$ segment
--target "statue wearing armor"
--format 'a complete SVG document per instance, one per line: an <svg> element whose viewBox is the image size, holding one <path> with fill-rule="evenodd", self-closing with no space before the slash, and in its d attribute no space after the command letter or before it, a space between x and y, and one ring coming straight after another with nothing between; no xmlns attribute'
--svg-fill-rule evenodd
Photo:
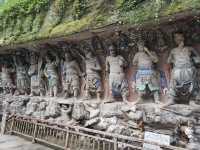
<svg viewBox="0 0 200 150"><path fill-rule="evenodd" d="M28 65L22 62L23 58L22 60L22 57L19 55L12 57L14 58L14 62L16 69L16 73L17 87L17 91L18 93L16 94L28 95L28 94L30 90L30 82L28 74Z"/></svg>
<svg viewBox="0 0 200 150"><path fill-rule="evenodd" d="M125 75L124 68L127 67L127 63L124 58L120 55L116 55L116 53L113 46L110 46L109 48L110 54L111 55L106 58L106 72L109 72L109 86L112 98L112 99L108 100L112 102L114 99L114 97L118 97L121 96L124 102L127 102L127 97L129 94L128 83L125 77Z"/></svg>
<svg viewBox="0 0 200 150"><path fill-rule="evenodd" d="M136 102L134 103L136 103L140 102L143 98L143 96L150 92L150 94L153 94L154 99L155 103L159 103L160 101L160 92L159 94L160 88L160 82L158 81L163 81L163 80L159 78L163 78L158 71L155 70L153 65L158 62L158 58L155 52L152 52L147 49L144 45L143 43L138 43L138 50L139 50L135 55L133 61L133 65L136 65L137 67L136 76L134 77L133 86L132 84L134 91L135 89L138 93L138 98ZM166 81L164 87L163 85L166 92ZM166 80L166 78L164 78L165 82Z"/></svg>
<svg viewBox="0 0 200 150"><path fill-rule="evenodd" d="M38 68L38 56L36 54L32 53L31 52L30 63L31 63L30 66L28 73L31 78L31 92L30 96L39 95L39 83Z"/></svg>
<svg viewBox="0 0 200 150"><path fill-rule="evenodd" d="M48 80L48 84L49 92L50 96L53 97L57 96L58 92L59 77L58 73L59 59L57 55L53 53L52 54L55 58L55 60L54 60L49 56L51 55L47 55L46 58L46 64L44 70L44 74Z"/></svg>
<svg viewBox="0 0 200 150"><path fill-rule="evenodd" d="M13 94L14 90L13 92L14 89L14 86L11 76L12 69L8 68L8 67L5 63L2 67L1 77L2 83L3 93L6 94Z"/></svg>
<svg viewBox="0 0 200 150"><path fill-rule="evenodd" d="M90 51L88 51L86 55L86 61L85 59L86 67L86 98L89 99L91 98L91 94L94 93L96 93L97 99L100 100L101 92L102 91L101 88L101 79L100 75L101 67L99 62L97 58L98 57L93 56L92 52Z"/></svg>
<svg viewBox="0 0 200 150"><path fill-rule="evenodd" d="M63 86L65 94L65 98L66 98L70 97L71 93L76 99L78 97L80 90L80 82L79 78L81 73L78 63L77 64L76 60L73 60L70 54L68 53L70 52L65 52L65 61L63 65L62 71L63 79Z"/></svg>
<svg viewBox="0 0 200 150"><path fill-rule="evenodd" d="M170 85L169 98L169 102L165 105L170 105L176 103L174 102L181 98L180 97L187 99L187 102L191 97L195 96L194 94L197 87L197 72L195 66L195 64L199 63L199 56L197 52L191 47L185 46L184 43L184 37L182 33L175 33L174 38L175 42L179 46L173 49L172 49L169 55L168 60L168 64L172 64L173 68L171 74Z"/></svg>

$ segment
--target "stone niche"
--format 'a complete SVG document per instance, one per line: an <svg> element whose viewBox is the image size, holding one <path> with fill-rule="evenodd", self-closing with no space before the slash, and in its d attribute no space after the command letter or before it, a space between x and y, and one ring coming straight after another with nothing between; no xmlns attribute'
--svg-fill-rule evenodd
<svg viewBox="0 0 200 150"><path fill-rule="evenodd" d="M199 81L199 73L200 35L199 22L192 20L187 21L183 20L170 24L161 25L155 28L123 29L119 29L111 33L99 36L97 35L85 40L66 40L29 45L19 46L1 52L0 59L0 67L1 75L0 82L1 100L6 111L11 114L23 115L60 124L78 125L93 129L135 137L144 138L145 132L149 131L170 136L170 144L191 149L198 149L200 141L200 132ZM181 54L177 55L175 48L177 49L177 43L179 50L183 50L187 57L180 58ZM181 75L189 78L187 82L182 82ZM173 39L178 34L184 35L185 41L182 36L177 36L176 41ZM167 62L167 60L171 54L173 61ZM176 81L181 83L176 83L172 82L173 76ZM174 70L182 73L173 74Z"/></svg>

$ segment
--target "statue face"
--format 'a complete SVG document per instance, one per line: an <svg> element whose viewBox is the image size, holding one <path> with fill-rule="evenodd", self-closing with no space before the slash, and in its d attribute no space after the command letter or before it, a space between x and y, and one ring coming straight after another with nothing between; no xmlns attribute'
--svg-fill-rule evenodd
<svg viewBox="0 0 200 150"><path fill-rule="evenodd" d="M34 53L33 56L32 54L30 60L32 64L37 63L37 57Z"/></svg>
<svg viewBox="0 0 200 150"><path fill-rule="evenodd" d="M69 53L66 52L65 55L65 61L69 61L71 57Z"/></svg>
<svg viewBox="0 0 200 150"><path fill-rule="evenodd" d="M179 45L182 43L184 43L184 38L183 34L178 33L174 35L174 39L176 44Z"/></svg>
<svg viewBox="0 0 200 150"><path fill-rule="evenodd" d="M138 51L143 52L144 50L144 46L142 44L138 44Z"/></svg>
<svg viewBox="0 0 200 150"><path fill-rule="evenodd" d="M116 53L113 46L111 46L109 47L110 55L111 56L116 56Z"/></svg>

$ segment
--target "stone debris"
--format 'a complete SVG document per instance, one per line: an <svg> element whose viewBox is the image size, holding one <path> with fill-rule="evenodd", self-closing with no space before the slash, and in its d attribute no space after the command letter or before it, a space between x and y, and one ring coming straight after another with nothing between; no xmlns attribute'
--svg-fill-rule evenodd
<svg viewBox="0 0 200 150"><path fill-rule="evenodd" d="M29 116L38 119L46 120L54 124L71 125L77 125L106 132L130 136L142 138L145 131L151 131L169 135L173 139L171 143L177 146L188 147L194 147L199 144L200 136L200 120L199 109L193 106L180 104L176 104L165 108L158 109L157 105L153 103L138 104L133 106L125 104L120 102L108 103L100 103L84 101L78 101L78 100L74 103L63 103L52 99L36 97L32 97L16 96L12 97L8 95L3 103L7 105L7 113L12 114L14 113L18 115L25 116ZM193 125L190 129L188 122ZM182 137L187 137L185 141Z"/></svg>

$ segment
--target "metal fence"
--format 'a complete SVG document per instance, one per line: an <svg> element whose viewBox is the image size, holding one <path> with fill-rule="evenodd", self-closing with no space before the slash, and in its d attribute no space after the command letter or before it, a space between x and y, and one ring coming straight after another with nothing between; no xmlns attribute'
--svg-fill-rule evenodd
<svg viewBox="0 0 200 150"><path fill-rule="evenodd" d="M138 138L131 137L104 132L77 126L65 126L57 124L52 124L48 122L20 116L12 116L6 120L5 128L4 130L5 134L13 134L23 136L30 139L33 142L38 142L50 145L57 148L65 150L141 150L144 143L147 143L160 146L163 150L183 150L185 149L176 147L170 146L159 145L155 143L151 143Z"/></svg>

